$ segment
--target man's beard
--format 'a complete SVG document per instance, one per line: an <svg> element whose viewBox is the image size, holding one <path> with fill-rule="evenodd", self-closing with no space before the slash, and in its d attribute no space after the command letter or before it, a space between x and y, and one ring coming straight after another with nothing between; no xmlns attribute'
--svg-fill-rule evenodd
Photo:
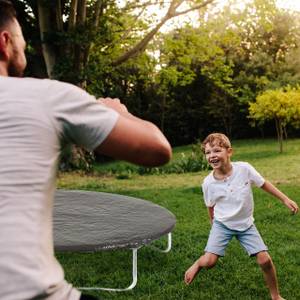
<svg viewBox="0 0 300 300"><path fill-rule="evenodd" d="M13 63L15 62L13 62L8 65L8 75L12 77L23 77L24 72L24 68L19 67L21 66L17 66Z"/></svg>
<svg viewBox="0 0 300 300"><path fill-rule="evenodd" d="M22 54L20 53L15 49L13 51L13 56L8 65L8 75L12 77L23 77L24 72L26 65L26 60L25 55L23 59L22 58ZM24 58L24 62L23 60Z"/></svg>

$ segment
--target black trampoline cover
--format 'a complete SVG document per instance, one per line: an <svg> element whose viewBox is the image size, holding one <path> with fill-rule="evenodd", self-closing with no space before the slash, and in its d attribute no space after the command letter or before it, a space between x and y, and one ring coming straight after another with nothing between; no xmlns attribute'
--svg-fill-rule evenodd
<svg viewBox="0 0 300 300"><path fill-rule="evenodd" d="M137 248L150 242L172 231L176 222L175 216L168 210L160 206L144 200L116 194L98 192L61 190L57 190L55 195L54 208L54 241L55 249L59 251L90 251L105 250L119 248Z"/></svg>

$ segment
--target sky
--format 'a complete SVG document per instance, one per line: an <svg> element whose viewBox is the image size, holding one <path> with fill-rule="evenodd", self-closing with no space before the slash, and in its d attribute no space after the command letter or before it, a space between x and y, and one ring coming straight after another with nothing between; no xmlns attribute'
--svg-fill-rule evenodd
<svg viewBox="0 0 300 300"><path fill-rule="evenodd" d="M168 21L161 29L160 31L165 32L170 30L179 25L181 25L186 22L193 23L193 19L197 19L197 12L192 12L190 13L173 19ZM284 9L288 9L300 12L300 0L277 0L277 6ZM156 7L153 11L154 12L150 11L147 12L151 14L156 13L158 19L162 19L161 18L166 12L167 11L163 9L159 11L158 12ZM226 4L227 0L217 0L217 2L219 2L221 7L223 6L222 5ZM118 0L119 5L121 6L125 5L126 1L124 0ZM248 0L246 0L239 0L242 7L247 1ZM180 11L184 9L184 7L180 7Z"/></svg>
<svg viewBox="0 0 300 300"><path fill-rule="evenodd" d="M288 9L300 12L300 0L277 0L276 2L278 7L285 9ZM195 18L197 15L197 13L196 12L192 12L187 16L183 16L175 19L175 20L168 22L168 24L164 25L162 32L163 31L167 31L173 27L177 25L175 24L181 23L185 21L191 21L192 18L193 20L193 13ZM222 3L226 4L227 0L219 0L216 2L219 2L222 7ZM247 1L244 0L240 0L241 6Z"/></svg>
<svg viewBox="0 0 300 300"><path fill-rule="evenodd" d="M286 8L289 9L297 11L300 11L300 0L277 0L277 3L278 7Z"/></svg>

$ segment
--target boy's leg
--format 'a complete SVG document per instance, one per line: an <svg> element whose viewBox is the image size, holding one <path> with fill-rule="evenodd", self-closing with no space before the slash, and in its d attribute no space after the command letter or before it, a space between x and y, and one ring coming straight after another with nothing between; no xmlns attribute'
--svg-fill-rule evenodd
<svg viewBox="0 0 300 300"><path fill-rule="evenodd" d="M272 300L284 300L279 293L277 280L275 267L270 256L267 251L268 249L264 242L255 225L253 224L250 228L243 232L240 232L237 234L237 238L250 256L256 256L257 262L260 266L263 272L267 286L268 286L271 296Z"/></svg>
<svg viewBox="0 0 300 300"><path fill-rule="evenodd" d="M275 266L274 265L270 256L267 251L263 251L256 254L257 263L259 264L263 272L267 286L268 286L271 296L272 300L285 300L280 296L279 292L277 279Z"/></svg>
<svg viewBox="0 0 300 300"><path fill-rule="evenodd" d="M207 252L197 260L194 263L185 273L185 276L184 280L186 284L190 284L202 268L206 268L208 269L214 267L218 260L218 255L211 253Z"/></svg>
<svg viewBox="0 0 300 300"><path fill-rule="evenodd" d="M210 268L214 267L218 260L219 256L224 256L226 247L232 238L233 234L231 230L226 227L221 223L217 221L214 221L212 226L210 232L207 244L205 250L205 254L202 256L186 271L184 280L186 284L190 284L198 273L202 268Z"/></svg>

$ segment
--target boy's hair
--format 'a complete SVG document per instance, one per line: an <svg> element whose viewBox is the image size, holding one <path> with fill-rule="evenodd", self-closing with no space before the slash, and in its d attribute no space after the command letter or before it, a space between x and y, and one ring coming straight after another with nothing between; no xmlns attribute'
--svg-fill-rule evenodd
<svg viewBox="0 0 300 300"><path fill-rule="evenodd" d="M207 136L202 143L201 146L202 151L206 150L205 149L206 144L210 144L212 146L217 144L218 146L226 148L231 148L231 143L228 137L225 135L221 133L212 133Z"/></svg>
<svg viewBox="0 0 300 300"><path fill-rule="evenodd" d="M14 20L16 17L16 10L15 10L11 1L7 0L0 0L0 30L4 30L3 29L9 22Z"/></svg>

